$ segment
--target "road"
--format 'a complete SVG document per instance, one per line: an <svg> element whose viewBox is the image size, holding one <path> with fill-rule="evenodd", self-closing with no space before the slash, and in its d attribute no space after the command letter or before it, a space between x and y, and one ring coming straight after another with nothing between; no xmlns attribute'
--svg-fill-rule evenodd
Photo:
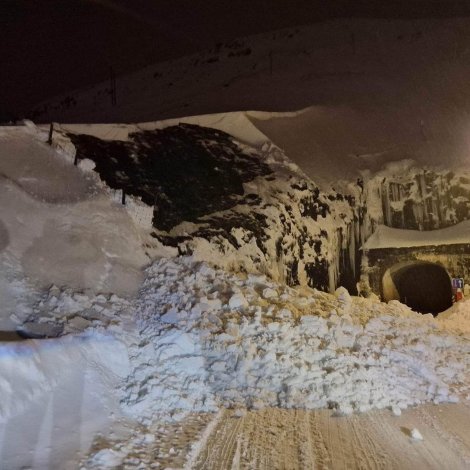
<svg viewBox="0 0 470 470"><path fill-rule="evenodd" d="M470 401L457 404L425 405L404 411L401 416L394 416L388 409L336 418L330 410L311 411L297 410L269 409L247 412L243 417L236 417L231 410L224 411L203 444L195 461L194 468L201 470L228 469L352 469L470 469ZM410 433L413 428L417 428L423 437L422 441L412 439Z"/></svg>

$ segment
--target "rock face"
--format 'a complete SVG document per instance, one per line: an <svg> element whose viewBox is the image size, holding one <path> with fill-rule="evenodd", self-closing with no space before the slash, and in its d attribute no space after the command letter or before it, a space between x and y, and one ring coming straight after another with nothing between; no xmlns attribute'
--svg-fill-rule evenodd
<svg viewBox="0 0 470 470"><path fill-rule="evenodd" d="M470 214L470 175L466 173L457 174L450 171L436 171L419 168L410 168L405 171L391 173L385 176L377 176L371 179L366 186L368 194L366 204L370 214L373 203L376 205L375 212L379 212L382 216L376 217L376 222L381 223L390 227L415 230L430 230L442 228L453 225L468 218Z"/></svg>
<svg viewBox="0 0 470 470"><path fill-rule="evenodd" d="M186 124L182 124L161 130L136 132L129 136L130 141L104 141L92 136L68 134L77 149L77 160L83 160L87 158L95 162L97 171L111 189L119 189L132 196L140 197L144 203L154 207L154 226L161 230L169 230L183 221L193 222L205 215L235 206L244 195L243 184L257 177L272 173L269 167L254 156L238 148L229 135L217 130Z"/></svg>
<svg viewBox="0 0 470 470"><path fill-rule="evenodd" d="M470 175L439 172L413 167L412 161L397 162L365 181L347 183L342 191L321 192L317 186L275 146L268 142L258 149L242 143L223 131L191 124L181 124L160 129L129 133L127 141L104 140L88 135L67 133L76 150L76 163L87 162L108 186L114 190L132 215L135 207L153 212L152 235L156 243L176 248L178 253L231 270L269 275L272 279L292 285L305 285L332 292L341 284L352 294L357 294L358 280L362 294L372 291L383 296L382 279L385 271L406 258L420 260L422 252L427 261L431 255L453 260L443 264L451 275L461 275L462 254L455 253L448 247L409 251L403 249L404 257L394 257L390 250L366 257L362 257L361 247L378 225L416 230L430 230L455 224L468 217L470 202Z"/></svg>
<svg viewBox="0 0 470 470"><path fill-rule="evenodd" d="M110 188L141 199L145 204L154 207L153 237L162 244L177 247L179 254L191 254L197 259L209 261L221 267L249 272L260 272L291 285L307 285L324 290L334 290L339 283L345 285L354 293L359 267L358 249L360 245L359 217L354 198L334 192L325 194L295 165L290 162L280 149L267 142L260 150L242 144L224 132L210 128L186 124L182 124L159 130L130 133L128 141L107 141L83 134L67 134L77 150L76 160L90 159L96 164L95 170Z"/></svg>

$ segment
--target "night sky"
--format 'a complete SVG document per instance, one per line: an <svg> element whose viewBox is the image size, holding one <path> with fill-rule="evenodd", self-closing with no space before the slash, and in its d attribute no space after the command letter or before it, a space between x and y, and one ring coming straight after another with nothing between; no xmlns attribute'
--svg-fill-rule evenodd
<svg viewBox="0 0 470 470"><path fill-rule="evenodd" d="M430 18L470 16L470 2L466 0L378 0L374 1L324 0L261 0L241 1L209 0L167 0L0 0L0 52L1 56L0 79L0 120L22 117L37 103L60 93L90 85L108 78L111 66L119 76L153 63L189 54L238 37L297 25L315 23L333 18L368 17L395 18Z"/></svg>

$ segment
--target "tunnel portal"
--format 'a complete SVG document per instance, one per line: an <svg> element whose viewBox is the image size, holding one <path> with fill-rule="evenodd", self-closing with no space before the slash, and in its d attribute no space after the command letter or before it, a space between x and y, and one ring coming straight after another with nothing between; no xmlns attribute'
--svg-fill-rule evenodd
<svg viewBox="0 0 470 470"><path fill-rule="evenodd" d="M440 265L428 262L413 262L409 263L403 263L390 268L385 274L383 278L383 288L384 300L388 301L394 299L399 300L415 311L422 313L432 313L434 316L452 306L452 289L451 280L446 270Z"/></svg>

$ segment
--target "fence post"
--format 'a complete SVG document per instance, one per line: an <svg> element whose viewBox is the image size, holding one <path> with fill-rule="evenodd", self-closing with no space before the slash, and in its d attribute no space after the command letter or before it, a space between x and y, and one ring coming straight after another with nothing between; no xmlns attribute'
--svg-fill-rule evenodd
<svg viewBox="0 0 470 470"><path fill-rule="evenodd" d="M53 123L51 122L50 126L48 139L47 142L50 145L52 145L53 128Z"/></svg>

